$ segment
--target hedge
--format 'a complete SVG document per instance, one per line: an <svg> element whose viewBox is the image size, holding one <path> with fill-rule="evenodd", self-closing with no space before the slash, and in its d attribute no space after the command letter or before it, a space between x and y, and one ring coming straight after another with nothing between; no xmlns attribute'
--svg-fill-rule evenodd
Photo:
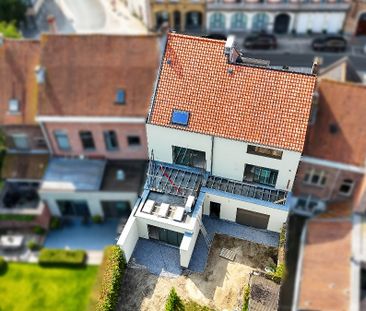
<svg viewBox="0 0 366 311"><path fill-rule="evenodd" d="M7 268L7 263L5 259L4 258L0 256L0 275L4 274L6 272Z"/></svg>
<svg viewBox="0 0 366 311"><path fill-rule="evenodd" d="M0 221L32 221L36 219L36 216L32 215L24 215L6 214L0 214Z"/></svg>
<svg viewBox="0 0 366 311"><path fill-rule="evenodd" d="M82 250L73 250L51 249L42 249L40 253L39 260L39 264L43 266L71 266L75 267L84 266L86 257L86 252Z"/></svg>
<svg viewBox="0 0 366 311"><path fill-rule="evenodd" d="M99 296L96 307L96 311L111 311L115 310L120 292L122 279L126 268L126 262L125 257L123 252L119 246L113 245L115 246L109 246L105 248L103 260L101 267L101 271L103 271L102 281Z"/></svg>

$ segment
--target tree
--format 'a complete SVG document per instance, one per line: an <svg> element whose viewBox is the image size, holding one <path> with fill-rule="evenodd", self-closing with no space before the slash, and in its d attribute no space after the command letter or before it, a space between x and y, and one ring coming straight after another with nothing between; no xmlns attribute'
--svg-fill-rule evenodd
<svg viewBox="0 0 366 311"><path fill-rule="evenodd" d="M175 288L173 287L170 292L165 306L165 311L183 311L184 309L184 305L181 299L176 292Z"/></svg>
<svg viewBox="0 0 366 311"><path fill-rule="evenodd" d="M21 38L21 35L17 29L14 22L7 23L5 22L0 22L0 33L1 33L7 38L15 38L13 39ZM1 136L0 138L0 144L2 143ZM1 146L0 148L1 150Z"/></svg>
<svg viewBox="0 0 366 311"><path fill-rule="evenodd" d="M15 21L16 25L19 25L19 22L24 21L27 7L26 2L23 0L0 0L0 21L10 22Z"/></svg>

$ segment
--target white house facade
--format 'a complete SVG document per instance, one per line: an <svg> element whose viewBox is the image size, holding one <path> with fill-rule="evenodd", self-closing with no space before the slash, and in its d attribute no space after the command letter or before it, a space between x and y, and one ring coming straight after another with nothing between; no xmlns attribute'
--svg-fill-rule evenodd
<svg viewBox="0 0 366 311"><path fill-rule="evenodd" d="M212 33L217 32L233 33L240 32L247 32L266 31L281 34L293 33L294 34L324 33L338 33L342 31L347 13L350 6L350 1L346 0L336 1L331 0L325 1L305 1L295 0L289 1L267 0L266 1L248 0L235 1L229 0L208 0L206 10L207 15L206 22L207 31Z"/></svg>
<svg viewBox="0 0 366 311"><path fill-rule="evenodd" d="M316 76L310 71L306 73L271 68L240 57L231 38L225 44L221 41L175 34L169 34L146 125L150 161L143 193L137 201L118 242L129 261L139 238L153 239L179 247L181 267L188 267L198 235L202 233L209 246L211 242L202 220L206 216L264 230L279 232L286 221L291 203L291 192L303 147Z"/></svg>

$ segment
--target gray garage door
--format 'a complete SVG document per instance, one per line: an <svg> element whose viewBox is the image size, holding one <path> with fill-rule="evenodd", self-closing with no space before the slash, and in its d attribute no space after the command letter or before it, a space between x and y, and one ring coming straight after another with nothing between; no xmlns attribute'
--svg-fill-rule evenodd
<svg viewBox="0 0 366 311"><path fill-rule="evenodd" d="M246 210L241 209L237 208L236 222L240 224L257 228L262 229L267 229L268 224L270 216L265 214L258 213Z"/></svg>

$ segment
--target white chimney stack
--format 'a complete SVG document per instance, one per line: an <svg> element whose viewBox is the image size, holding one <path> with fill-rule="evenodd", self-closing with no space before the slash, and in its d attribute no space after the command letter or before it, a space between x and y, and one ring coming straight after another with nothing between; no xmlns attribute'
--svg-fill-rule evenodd
<svg viewBox="0 0 366 311"><path fill-rule="evenodd" d="M35 69L35 71L36 79L38 84L44 84L45 80L46 69L43 67L38 65Z"/></svg>
<svg viewBox="0 0 366 311"><path fill-rule="evenodd" d="M227 58L229 63L235 63L238 58L240 55L239 51L236 49L235 36L231 35L229 35L227 39L225 44L224 53Z"/></svg>

